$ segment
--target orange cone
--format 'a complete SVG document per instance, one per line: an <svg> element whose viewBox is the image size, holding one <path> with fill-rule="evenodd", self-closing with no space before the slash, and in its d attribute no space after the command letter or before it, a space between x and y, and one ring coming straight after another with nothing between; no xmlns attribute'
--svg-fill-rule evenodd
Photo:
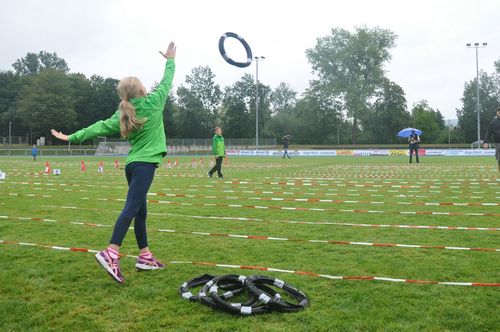
<svg viewBox="0 0 500 332"><path fill-rule="evenodd" d="M48 161L46 161L45 164L45 168L44 173L46 174L50 174L51 172L50 162Z"/></svg>

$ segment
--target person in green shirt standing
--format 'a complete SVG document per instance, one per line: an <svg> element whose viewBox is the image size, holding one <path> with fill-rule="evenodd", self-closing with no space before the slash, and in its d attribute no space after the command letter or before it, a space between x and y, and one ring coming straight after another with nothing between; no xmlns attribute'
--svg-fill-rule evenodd
<svg viewBox="0 0 500 332"><path fill-rule="evenodd" d="M224 138L222 135L222 131L220 127L215 127L215 134L212 140L212 150L215 157L216 164L214 166L208 173L208 176L211 177L217 170L218 178L222 179L223 175L221 171L223 159L226 155L225 149Z"/></svg>
<svg viewBox="0 0 500 332"><path fill-rule="evenodd" d="M122 242L133 219L135 235L140 253L136 261L135 267L139 270L154 270L164 268L163 264L154 257L148 247L146 228L147 206L147 193L153 180L155 171L162 159L166 154L166 139L163 121L163 110L171 89L175 68L176 45L171 41L165 53L160 52L166 59L166 63L163 78L155 90L147 94L146 89L139 79L135 77L128 77L123 79L118 83L117 90L120 100L119 109L108 119L99 121L70 135L66 135L53 129L51 131L56 138L74 143L78 143L101 136L110 136L119 134L130 142L131 147L126 162L125 173L129 188L125 205L115 224L111 239L107 248L95 255L96 259L114 280L120 283L124 282L119 263L119 252Z"/></svg>

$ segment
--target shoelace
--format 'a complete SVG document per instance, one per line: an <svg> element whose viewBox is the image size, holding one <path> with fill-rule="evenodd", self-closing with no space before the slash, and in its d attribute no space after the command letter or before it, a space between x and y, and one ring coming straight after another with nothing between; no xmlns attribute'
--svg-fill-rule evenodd
<svg viewBox="0 0 500 332"><path fill-rule="evenodd" d="M112 259L111 262L111 266L113 269L114 270L119 270L119 261L116 259Z"/></svg>
<svg viewBox="0 0 500 332"><path fill-rule="evenodd" d="M147 264L154 265L158 265L157 263L159 262L153 257L152 256L151 260L145 260L149 263Z"/></svg>

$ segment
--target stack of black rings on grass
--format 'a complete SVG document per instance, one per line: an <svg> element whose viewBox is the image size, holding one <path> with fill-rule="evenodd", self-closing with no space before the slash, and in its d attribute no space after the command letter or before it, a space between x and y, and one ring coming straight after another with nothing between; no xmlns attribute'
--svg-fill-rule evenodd
<svg viewBox="0 0 500 332"><path fill-rule="evenodd" d="M182 298L195 302L199 302L214 309L225 311L232 314L245 316L266 313L273 311L284 312L296 312L305 309L310 302L304 293L293 286L281 280L265 276L253 276L231 275L216 276L205 274L189 280L182 284L178 291ZM244 302L229 302L235 295L247 295L248 299ZM283 291L286 295L295 301L290 302L282 298L280 293L276 289ZM193 294L190 289L202 286L197 295Z"/></svg>

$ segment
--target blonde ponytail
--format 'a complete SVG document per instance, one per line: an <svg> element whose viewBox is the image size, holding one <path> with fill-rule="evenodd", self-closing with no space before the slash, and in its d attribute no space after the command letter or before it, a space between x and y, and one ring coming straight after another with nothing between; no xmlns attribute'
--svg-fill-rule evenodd
<svg viewBox="0 0 500 332"><path fill-rule="evenodd" d="M134 131L141 128L145 120L137 119L135 107L128 101L133 98L144 96L146 92L144 87L138 78L134 77L127 77L120 81L117 87L117 91L121 101L119 105L119 108L121 112L120 119L120 130L122 138L126 138Z"/></svg>
<svg viewBox="0 0 500 332"><path fill-rule="evenodd" d="M141 128L144 122L144 121L137 118L135 109L131 103L126 100L122 100L119 105L119 108L121 112L120 121L120 130L122 138L127 138L131 132Z"/></svg>

